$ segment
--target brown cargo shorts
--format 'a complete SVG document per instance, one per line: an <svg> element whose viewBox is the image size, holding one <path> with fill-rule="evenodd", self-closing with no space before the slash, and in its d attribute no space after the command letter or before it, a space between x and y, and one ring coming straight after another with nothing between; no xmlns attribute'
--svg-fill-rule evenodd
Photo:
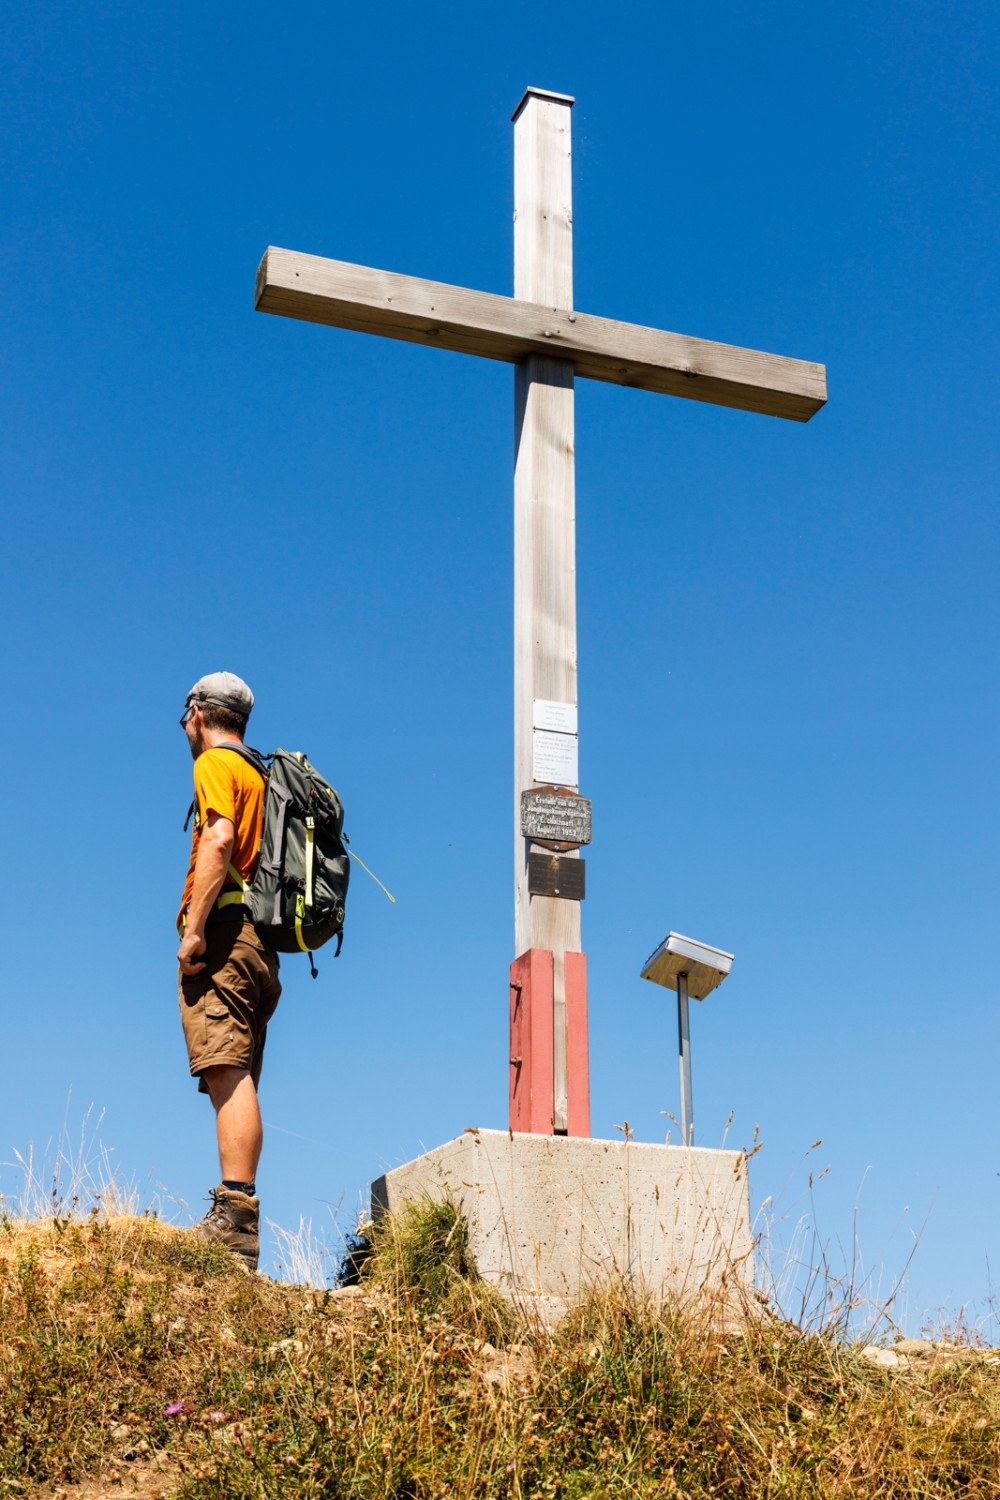
<svg viewBox="0 0 1000 1500"><path fill-rule="evenodd" d="M250 922L222 922L210 925L206 931L207 950L200 957L207 967L192 977L179 972L179 1003L192 1076L198 1077L200 1092L209 1092L201 1073L208 1067L223 1065L249 1070L255 1086L259 1083L268 1023L275 1010L281 993L278 956L264 945Z"/></svg>

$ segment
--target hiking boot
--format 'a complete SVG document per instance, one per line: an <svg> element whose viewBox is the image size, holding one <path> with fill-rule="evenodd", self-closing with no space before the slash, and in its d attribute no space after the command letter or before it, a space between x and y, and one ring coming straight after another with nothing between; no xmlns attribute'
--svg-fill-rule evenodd
<svg viewBox="0 0 1000 1500"><path fill-rule="evenodd" d="M257 1270L259 1251L259 1199L221 1185L211 1190L212 1206L194 1232L202 1238L224 1245L232 1251L251 1274Z"/></svg>

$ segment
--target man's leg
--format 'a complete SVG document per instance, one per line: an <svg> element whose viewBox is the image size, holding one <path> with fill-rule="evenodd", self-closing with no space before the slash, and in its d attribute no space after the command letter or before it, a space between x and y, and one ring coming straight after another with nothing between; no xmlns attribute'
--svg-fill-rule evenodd
<svg viewBox="0 0 1000 1500"><path fill-rule="evenodd" d="M225 1065L217 1065L205 1069L203 1074L216 1114L218 1146L222 1180L254 1184L262 1148L263 1132L257 1092L249 1070Z"/></svg>
<svg viewBox="0 0 1000 1500"><path fill-rule="evenodd" d="M216 1112L217 1132L222 1182L212 1193L212 1206L198 1230L205 1237L226 1244L252 1272L257 1268L259 1252L259 1203L253 1187L262 1147L262 1126L255 1084L249 1070L220 1063L207 1068L202 1073Z"/></svg>
<svg viewBox="0 0 1000 1500"><path fill-rule="evenodd" d="M269 1021L280 996L277 956L264 948L249 922L234 931L226 923L208 928L206 968L199 976L180 976L180 1003L192 1075L199 1077L201 1088L209 1093L215 1109L222 1180L212 1193L212 1207L196 1231L202 1236L226 1244L251 1270L256 1269L259 1249L259 1202L253 1190L262 1147L262 1125L256 1091Z"/></svg>

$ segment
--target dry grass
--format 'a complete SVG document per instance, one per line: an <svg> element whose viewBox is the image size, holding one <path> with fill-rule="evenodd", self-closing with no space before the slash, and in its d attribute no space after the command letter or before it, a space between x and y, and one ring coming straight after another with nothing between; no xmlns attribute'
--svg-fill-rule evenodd
<svg viewBox="0 0 1000 1500"><path fill-rule="evenodd" d="M37 1495L45 1482L119 1477L160 1455L169 1492L202 1500L301 1497L521 1500L531 1497L719 1497L751 1500L994 1497L1000 1492L1000 1365L990 1350L927 1350L907 1367L883 1370L841 1337L809 1332L765 1313L725 1331L715 1319L645 1306L624 1285L592 1297L552 1331L525 1328L474 1274L461 1219L452 1208L428 1205L377 1227L358 1266L360 1284L325 1293L247 1276L228 1256L150 1218L103 1215L0 1221L0 1495Z"/></svg>

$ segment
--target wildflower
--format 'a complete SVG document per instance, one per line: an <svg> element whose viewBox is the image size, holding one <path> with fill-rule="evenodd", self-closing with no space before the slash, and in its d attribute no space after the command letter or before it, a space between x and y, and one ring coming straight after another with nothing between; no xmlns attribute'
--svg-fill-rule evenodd
<svg viewBox="0 0 1000 1500"><path fill-rule="evenodd" d="M164 1415L171 1417L176 1416L182 1413L184 1409L184 1401L177 1401L170 1404L164 1408Z"/></svg>
<svg viewBox="0 0 1000 1500"><path fill-rule="evenodd" d="M222 1411L214 1410L208 1413L209 1418L212 1422L219 1423L227 1420L227 1414Z"/></svg>

